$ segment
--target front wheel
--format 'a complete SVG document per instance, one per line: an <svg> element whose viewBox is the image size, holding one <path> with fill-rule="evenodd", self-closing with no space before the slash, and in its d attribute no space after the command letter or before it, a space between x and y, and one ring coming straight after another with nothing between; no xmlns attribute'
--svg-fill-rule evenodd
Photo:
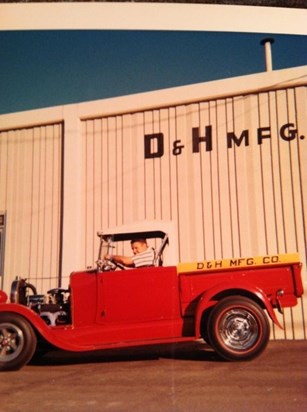
<svg viewBox="0 0 307 412"><path fill-rule="evenodd" d="M19 369L30 361L35 351L37 339L33 329L29 323L25 319L18 315L13 313L0 313L0 371L10 371Z"/></svg>
<svg viewBox="0 0 307 412"><path fill-rule="evenodd" d="M222 300L213 308L208 321L208 331L210 344L217 353L223 358L230 361L239 360L249 360L259 355L263 352L269 340L270 332L270 327L268 319L261 307L250 299L239 296L232 296Z"/></svg>

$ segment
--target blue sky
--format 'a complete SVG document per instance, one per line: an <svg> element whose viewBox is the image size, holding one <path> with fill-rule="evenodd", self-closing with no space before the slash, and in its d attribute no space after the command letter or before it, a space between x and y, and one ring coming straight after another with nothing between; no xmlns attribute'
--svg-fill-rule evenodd
<svg viewBox="0 0 307 412"><path fill-rule="evenodd" d="M30 31L0 31L0 114L15 112L32 109L93 100L141 92L261 72L265 70L264 50L260 43L261 39L274 36L275 42L272 46L273 70L307 65L307 35L273 35L266 33L251 33L174 31L98 30L46 30Z"/></svg>

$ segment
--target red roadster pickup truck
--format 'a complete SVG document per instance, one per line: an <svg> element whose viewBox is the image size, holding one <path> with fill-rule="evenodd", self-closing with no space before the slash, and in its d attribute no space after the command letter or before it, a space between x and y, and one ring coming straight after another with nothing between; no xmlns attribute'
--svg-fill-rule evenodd
<svg viewBox="0 0 307 412"><path fill-rule="evenodd" d="M158 230L134 233L98 233L100 244L96 268L71 273L68 289L57 288L50 290L44 295L37 294L35 286L20 278L12 282L10 299L4 291L0 291L0 371L16 370L28 363L37 351L47 344L62 350L79 352L115 348L189 341L202 339L214 349L219 356L226 360L249 360L261 354L268 343L270 335L270 318L275 324L280 325L274 310L295 306L303 293L300 262L297 254L268 256L184 263L173 266L164 266L162 261L169 235ZM113 248L120 250L123 243L139 237L155 240L156 252L153 266L129 269L105 259Z"/></svg>

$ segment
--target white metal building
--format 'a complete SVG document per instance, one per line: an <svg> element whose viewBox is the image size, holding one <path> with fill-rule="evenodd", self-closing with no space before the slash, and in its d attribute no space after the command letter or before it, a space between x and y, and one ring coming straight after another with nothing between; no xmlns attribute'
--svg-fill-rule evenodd
<svg viewBox="0 0 307 412"><path fill-rule="evenodd" d="M299 252L304 265L303 278L306 289L307 153L307 66L115 98L4 115L0 115L0 269L3 287L8 293L12 280L17 276L26 277L37 286L39 293L58 285L67 286L70 271L94 265L98 248L96 230L146 220L173 221L177 232L179 262ZM273 338L307 339L307 302L303 298L297 307L283 315L284 331L273 330Z"/></svg>

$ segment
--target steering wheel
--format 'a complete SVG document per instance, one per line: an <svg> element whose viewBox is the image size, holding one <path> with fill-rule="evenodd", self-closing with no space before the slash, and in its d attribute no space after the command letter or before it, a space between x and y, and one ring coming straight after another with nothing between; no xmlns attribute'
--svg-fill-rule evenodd
<svg viewBox="0 0 307 412"><path fill-rule="evenodd" d="M112 271L116 270L116 268L123 270L126 270L126 267L123 265L119 263L109 259L106 259L104 265L103 265L105 269L103 270L106 271Z"/></svg>
<svg viewBox="0 0 307 412"><path fill-rule="evenodd" d="M118 268L125 270L124 269L126 268L121 265L108 259L102 259L104 260L99 260L96 262L98 271L103 272L107 272L114 271Z"/></svg>
<svg viewBox="0 0 307 412"><path fill-rule="evenodd" d="M113 265L122 270L126 270L126 267L123 265L117 262L113 261L111 261Z"/></svg>

